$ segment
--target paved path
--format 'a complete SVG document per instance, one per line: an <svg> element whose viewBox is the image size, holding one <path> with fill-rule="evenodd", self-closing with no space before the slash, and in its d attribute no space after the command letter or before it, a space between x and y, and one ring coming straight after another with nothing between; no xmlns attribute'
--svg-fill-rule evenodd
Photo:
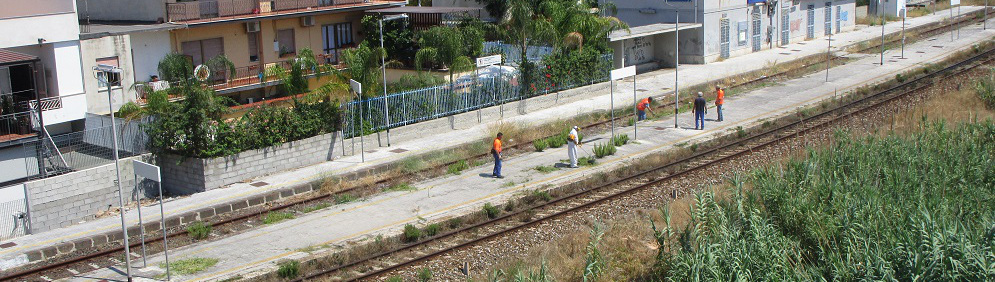
<svg viewBox="0 0 995 282"><path fill-rule="evenodd" d="M674 129L672 118L640 124L639 139L635 143L621 147L616 155L602 160L596 166L576 169L565 168L545 174L532 169L541 165L553 165L566 158L565 148L554 149L507 159L505 166L506 179L483 178L491 169L489 165L470 169L459 175L439 178L414 184L416 191L386 193L358 202L335 206L305 215L295 220L274 224L231 237L182 248L171 253L172 260L196 257L218 258L220 263L201 273L173 278L178 280L211 281L236 276L251 277L252 273L274 269L276 260L301 258L310 255L302 249L314 246L328 246L332 248L379 234L396 234L405 223L422 224L469 212L478 211L485 202L500 203L520 192L571 182L593 173L613 170L645 155L657 153L673 148L675 144L699 142L733 130L739 126L747 127L779 115L792 113L800 107L813 104L861 85L886 80L917 65L935 62L956 51L967 49L975 42L992 38L995 31L981 31L980 25L964 28L958 41L949 43L947 34L906 47L906 59L896 59L897 50L886 52L886 64L881 66L876 55L850 55L858 60L830 70L830 82L825 82L825 74L821 72L766 88L728 98L724 122L708 122L705 131L687 129L693 125L689 114L679 115L681 129ZM87 274L77 280L102 279L121 279L120 272L106 269ZM605 97L575 101L569 105L591 109L608 102ZM162 272L156 265L163 260L161 256L151 256L150 267L138 271L143 275L150 277ZM536 111L530 118L543 118L562 108ZM588 142L595 143L607 142L608 136L602 134L588 137ZM399 141L397 147L424 149L411 143ZM617 131L632 134L632 126ZM714 118L714 112L709 112L709 118ZM810 41L808 46L820 44Z"/></svg>

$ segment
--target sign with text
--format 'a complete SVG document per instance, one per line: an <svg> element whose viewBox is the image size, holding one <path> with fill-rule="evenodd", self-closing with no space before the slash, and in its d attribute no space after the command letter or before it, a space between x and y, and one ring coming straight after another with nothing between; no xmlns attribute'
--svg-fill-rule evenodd
<svg viewBox="0 0 995 282"><path fill-rule="evenodd" d="M158 182L161 182L160 167L137 160L133 160L133 165L135 174L144 178Z"/></svg>
<svg viewBox="0 0 995 282"><path fill-rule="evenodd" d="M500 55L491 55L493 56L481 57L476 59L476 64L478 68L490 66L500 64L502 60L502 56Z"/></svg>
<svg viewBox="0 0 995 282"><path fill-rule="evenodd" d="M362 94L362 85L360 82L350 79L350 85L353 91L358 94Z"/></svg>
<svg viewBox="0 0 995 282"><path fill-rule="evenodd" d="M631 77L636 75L636 68L635 66L631 66L629 67L622 68L620 69L616 69L611 71L610 76L612 80L617 80L626 78Z"/></svg>

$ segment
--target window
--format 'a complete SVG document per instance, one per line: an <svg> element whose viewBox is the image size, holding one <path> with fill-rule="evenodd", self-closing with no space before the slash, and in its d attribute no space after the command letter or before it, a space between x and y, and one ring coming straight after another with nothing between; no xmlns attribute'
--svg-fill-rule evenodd
<svg viewBox="0 0 995 282"><path fill-rule="evenodd" d="M276 47L279 49L275 50L279 53L280 57L290 56L296 53L294 29L287 29L283 30L279 30L277 33L277 42Z"/></svg>
<svg viewBox="0 0 995 282"><path fill-rule="evenodd" d="M326 25L322 26L323 48L326 60L326 63L337 63L339 59L338 50L349 45L355 44L352 29L352 23L338 23L336 24Z"/></svg>
<svg viewBox="0 0 995 282"><path fill-rule="evenodd" d="M258 32L252 32L248 34L248 48L249 58L250 62L259 62L259 51Z"/></svg>
<svg viewBox="0 0 995 282"><path fill-rule="evenodd" d="M120 73L112 73L98 72L97 74L99 87L100 87L99 91L108 87L108 85L104 81L110 82L112 86L121 86L121 78ZM97 65L107 65L117 67L119 66L119 62L118 57L110 57L97 59L96 62Z"/></svg>
<svg viewBox="0 0 995 282"><path fill-rule="evenodd" d="M181 42L182 53L188 57L193 65L196 66L203 64L211 59L224 54L223 38L213 38L209 39Z"/></svg>

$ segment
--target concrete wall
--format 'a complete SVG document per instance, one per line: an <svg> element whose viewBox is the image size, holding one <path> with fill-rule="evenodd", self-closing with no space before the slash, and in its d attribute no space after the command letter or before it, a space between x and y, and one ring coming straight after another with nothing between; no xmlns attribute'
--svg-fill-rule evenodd
<svg viewBox="0 0 995 282"><path fill-rule="evenodd" d="M152 75L158 75L158 64L161 59L171 52L170 47L170 38L169 31L157 31L155 32L145 32L129 34L131 47L134 78L137 81L149 81Z"/></svg>
<svg viewBox="0 0 995 282"><path fill-rule="evenodd" d="M18 146L7 147L0 149L0 171L4 171L0 176L0 182L10 181L20 179L38 174L38 164L34 145Z"/></svg>
<svg viewBox="0 0 995 282"><path fill-rule="evenodd" d="M116 57L120 68L124 70L121 75L121 85L111 87L111 98L114 110L119 109L121 105L137 99L137 93L132 87L135 82L135 76L132 63L131 42L127 35L119 35L83 40L81 41L82 49L82 68L89 74L96 65L98 59ZM100 84L94 75L84 75L86 97L89 102L86 109L88 113L106 114L110 112L108 107L107 94L108 89Z"/></svg>
<svg viewBox="0 0 995 282"><path fill-rule="evenodd" d="M73 11L60 13L35 16L0 19L0 48L5 48L18 46L33 45L39 44L39 39L43 39L48 43L65 41L78 40L79 36L79 26L77 16ZM31 1L24 1L18 0L15 2L34 3ZM1 10L5 10L9 7L0 5Z"/></svg>
<svg viewBox="0 0 995 282"><path fill-rule="evenodd" d="M334 151L338 137L338 133L333 133L282 144L262 149L252 150L229 156L210 159L184 158L176 156L162 156L159 162L161 166L163 177L163 189L174 195L189 194L206 191L270 174L316 164L334 159Z"/></svg>
<svg viewBox="0 0 995 282"><path fill-rule="evenodd" d="M79 13L83 19L87 16L92 20L121 21L135 21L156 22L165 19L166 15L165 8L167 1L163 0L78 0L77 4Z"/></svg>
<svg viewBox="0 0 995 282"><path fill-rule="evenodd" d="M41 232L72 225L81 221L92 219L99 212L118 207L118 189L114 182L115 176L115 165L111 163L103 166L62 175L24 183L28 192L28 203L31 209L31 220L32 232ZM135 200L134 180L132 160L148 156L137 156L137 157L122 159L120 163L122 185L125 198L128 202Z"/></svg>

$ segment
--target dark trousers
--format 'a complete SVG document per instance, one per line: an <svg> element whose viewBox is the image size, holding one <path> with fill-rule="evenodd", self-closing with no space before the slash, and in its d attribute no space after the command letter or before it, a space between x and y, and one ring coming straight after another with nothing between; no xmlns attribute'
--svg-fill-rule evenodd
<svg viewBox="0 0 995 282"><path fill-rule="evenodd" d="M704 111L697 111L694 113L695 117L695 129L703 130L704 128L704 121L705 115Z"/></svg>
<svg viewBox="0 0 995 282"><path fill-rule="evenodd" d="M498 154L497 152L493 153L492 154L494 158L494 163L493 176L501 176L502 161Z"/></svg>
<svg viewBox="0 0 995 282"><path fill-rule="evenodd" d="M637 120L640 121L645 120L646 118L646 112L643 110L637 110Z"/></svg>

